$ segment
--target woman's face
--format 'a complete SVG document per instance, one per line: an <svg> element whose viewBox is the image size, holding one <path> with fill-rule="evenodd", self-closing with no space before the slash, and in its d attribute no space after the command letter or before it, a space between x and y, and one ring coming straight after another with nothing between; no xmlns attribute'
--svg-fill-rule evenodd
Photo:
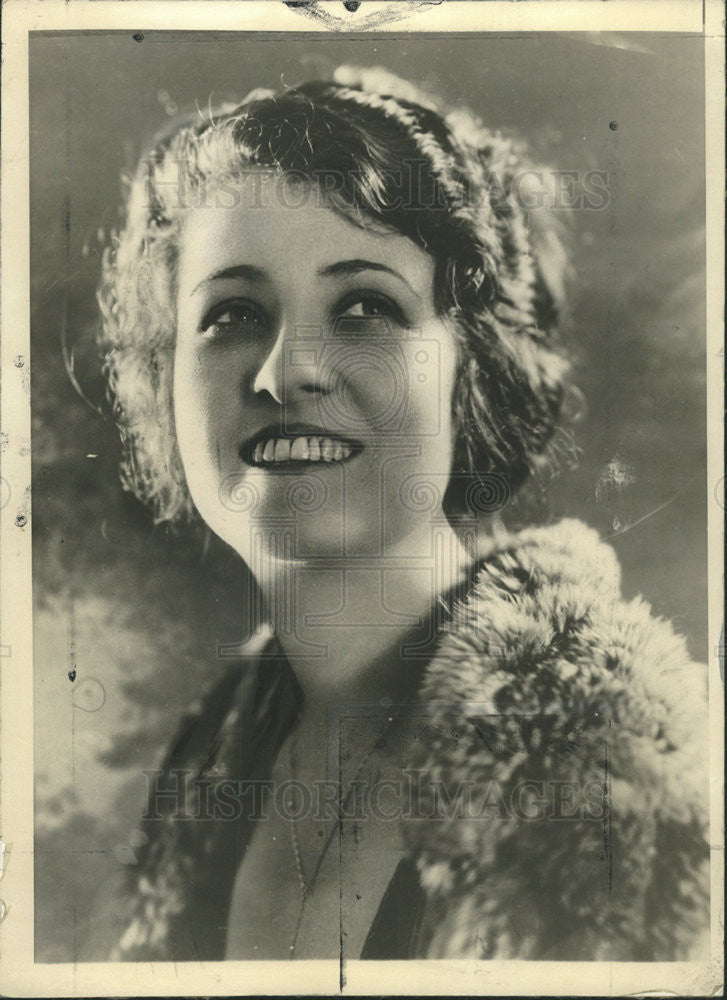
<svg viewBox="0 0 727 1000"><path fill-rule="evenodd" d="M174 408L177 435L188 487L203 519L252 566L264 555L303 560L329 556L383 554L403 547L441 517L441 505L451 466L453 432L451 406L457 351L452 330L434 313L434 260L404 236L356 225L326 206L311 187L259 173L240 182L233 198L188 210L182 222L177 289L177 334L174 375Z"/></svg>

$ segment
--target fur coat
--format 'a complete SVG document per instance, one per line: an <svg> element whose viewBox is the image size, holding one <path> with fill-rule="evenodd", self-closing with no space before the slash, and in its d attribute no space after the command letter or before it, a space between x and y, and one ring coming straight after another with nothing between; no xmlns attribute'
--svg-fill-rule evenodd
<svg viewBox="0 0 727 1000"><path fill-rule="evenodd" d="M683 640L640 599L623 601L616 554L580 521L569 520L503 538L479 559L472 588L452 604L419 688L419 704L427 719L407 769L419 775L402 824L403 858L415 876L409 888L388 901L396 922L417 924L401 957L590 960L673 960L691 957L708 923L707 712L705 668L691 661ZM115 897L112 959L149 960L222 959L232 883L250 835L249 824L182 820L171 810L143 825L138 862ZM232 670L185 722L161 769L166 778L183 775L187 787L219 777L252 778L264 775L288 731L294 710L280 657L266 660L263 684L254 647L244 665Z"/></svg>
<svg viewBox="0 0 727 1000"><path fill-rule="evenodd" d="M639 598L626 603L620 596L620 571L614 552L581 522L567 519L554 527L526 530L483 561L473 592L456 609L427 671L419 698L430 706L440 733L415 764L450 788L466 780L491 791L484 808L474 807L475 818L448 817L452 806L431 801L434 812L450 809L440 822L415 820L405 825L406 842L428 896L432 930L427 956L581 960L672 960L692 955L695 941L707 922L707 712L705 668L691 661L684 641ZM479 704L472 717L453 732L447 726L461 705L460 718ZM431 799L431 783L423 782Z"/></svg>

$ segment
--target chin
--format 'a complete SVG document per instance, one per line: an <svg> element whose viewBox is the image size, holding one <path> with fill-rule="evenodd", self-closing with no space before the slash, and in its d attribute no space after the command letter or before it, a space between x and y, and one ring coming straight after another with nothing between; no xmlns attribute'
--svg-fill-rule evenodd
<svg viewBox="0 0 727 1000"><path fill-rule="evenodd" d="M200 513L212 531L234 550L255 574L265 575L266 562L269 568L272 562L315 566L316 561L382 555L382 536L379 518L366 517L366 512L346 511L345 521L342 506L331 505L320 511L300 512L294 517L277 505L262 505L254 511L234 513L216 504L216 510L200 509Z"/></svg>

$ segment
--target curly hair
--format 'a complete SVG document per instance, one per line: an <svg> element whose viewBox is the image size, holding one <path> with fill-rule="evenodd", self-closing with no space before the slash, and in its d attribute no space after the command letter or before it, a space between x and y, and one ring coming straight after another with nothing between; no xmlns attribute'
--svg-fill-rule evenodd
<svg viewBox="0 0 727 1000"><path fill-rule="evenodd" d="M123 485L152 506L158 522L196 517L175 437L172 400L172 371L175 336L174 284L179 222L191 197L253 169L267 169L316 184L330 207L355 221L363 215L407 237L433 257L435 264L435 305L439 315L450 318L458 343L458 364L452 403L456 432L451 481L444 500L447 513L463 511L468 488L487 474L502 477L511 496L531 474L554 458L553 440L565 398L569 365L559 339L567 258L554 217L545 209L525 211L521 181L530 169L522 143L491 130L466 109L446 110L407 82L379 69L338 68L331 81L314 81L277 93L255 89L241 103L176 123L141 161L128 190L125 226L106 250L99 296L103 319L100 341L123 444L122 477Z"/></svg>

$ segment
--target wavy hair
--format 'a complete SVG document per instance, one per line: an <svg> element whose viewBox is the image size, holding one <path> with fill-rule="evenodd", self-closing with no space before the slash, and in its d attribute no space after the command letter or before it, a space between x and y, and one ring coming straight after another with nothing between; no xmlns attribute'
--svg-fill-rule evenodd
<svg viewBox="0 0 727 1000"><path fill-rule="evenodd" d="M567 392L569 364L558 338L567 261L559 228L545 206L529 212L524 204L525 182L533 174L522 143L491 130L466 109L447 110L407 82L380 69L340 67L331 81L314 81L280 92L254 90L241 103L176 123L143 158L128 188L125 224L105 252L99 299L103 320L100 338L115 415L123 439L122 483L153 509L157 522L195 518L173 425L172 373L175 332L174 286L179 222L191 197L260 167L315 183L331 207L355 221L364 216L408 237L435 261L435 304L439 314L450 319L458 341L458 364L452 403L456 437L450 483L444 500L447 513L463 512L470 487L488 476L500 477L511 496L532 473L552 463L556 450L553 442Z"/></svg>

